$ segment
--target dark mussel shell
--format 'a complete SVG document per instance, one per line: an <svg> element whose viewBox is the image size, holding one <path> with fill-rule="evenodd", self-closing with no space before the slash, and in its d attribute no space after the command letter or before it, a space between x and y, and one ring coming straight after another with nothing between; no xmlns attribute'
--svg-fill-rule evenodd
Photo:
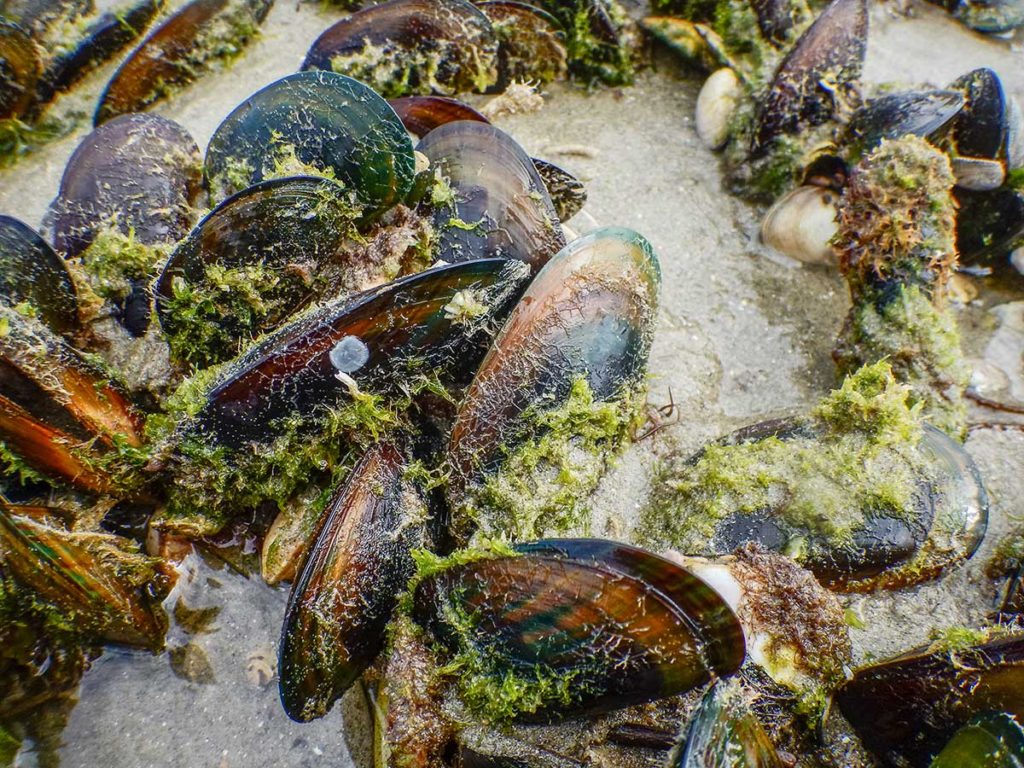
<svg viewBox="0 0 1024 768"><path fill-rule="evenodd" d="M1008 266L1007 254L1024 243L1024 193L1005 187L996 190L976 192L958 189L955 194L958 206L956 225L957 246L961 264L986 266L996 271Z"/></svg>
<svg viewBox="0 0 1024 768"><path fill-rule="evenodd" d="M847 126L846 143L855 146L857 156L865 154L879 145L883 139L894 139L910 134L934 140L949 132L966 104L963 93L957 89L947 89L893 93L870 100L853 114Z"/></svg>
<svg viewBox="0 0 1024 768"><path fill-rule="evenodd" d="M514 82L551 82L565 76L567 69L567 53L557 19L540 9L526 3L507 0L490 0L477 4L481 11L490 19L495 35L500 42L498 86L502 87Z"/></svg>
<svg viewBox="0 0 1024 768"><path fill-rule="evenodd" d="M454 472L449 493L457 499L466 485L495 464L505 446L515 440L519 417L531 406L550 403L553 408L565 400L576 377L586 378L596 402L612 399L637 380L645 370L660 280L658 261L646 240L630 230L605 228L575 240L553 258L536 277L495 340L467 392L452 430L448 457Z"/></svg>
<svg viewBox="0 0 1024 768"><path fill-rule="evenodd" d="M952 733L977 714L985 712L1005 712L1019 719L1024 717L1024 637L1017 635L1000 638L968 648L925 648L912 651L882 663L860 669L835 695L835 701L845 718L853 725L866 747L888 764L905 764L924 767L943 747Z"/></svg>
<svg viewBox="0 0 1024 768"><path fill-rule="evenodd" d="M421 140L417 149L429 159L432 167L449 182L455 198L451 206L440 206L434 215L435 226L440 233L439 258L450 263L495 257L510 258L527 262L535 272L565 244L554 206L532 160L511 137L491 125L478 122L459 121L442 125Z"/></svg>
<svg viewBox="0 0 1024 768"><path fill-rule="evenodd" d="M928 0L943 7L963 23L978 31L991 34L999 34L1008 33L1024 24L1024 4L1017 0Z"/></svg>
<svg viewBox="0 0 1024 768"><path fill-rule="evenodd" d="M19 26L0 17L0 119L17 118L23 115L33 103L37 83L41 74L42 65L38 50L27 32Z"/></svg>
<svg viewBox="0 0 1024 768"><path fill-rule="evenodd" d="M495 675L515 674L528 681L543 677L572 680L571 701L544 705L520 718L532 721L554 721L578 715L599 713L680 693L716 677L734 674L746 656L743 634L735 615L713 589L678 565L629 545L597 540L547 540L519 547L519 556L502 556L454 566L420 582L414 594L414 618L433 632L453 653L473 653Z"/></svg>
<svg viewBox="0 0 1024 768"><path fill-rule="evenodd" d="M984 713L977 716L957 732L931 764L930 768L963 768L968 765L977 768L1024 768L1024 730L1016 719L1007 713Z"/></svg>
<svg viewBox="0 0 1024 768"><path fill-rule="evenodd" d="M465 120L489 123L488 119L475 109L453 98L429 95L427 96L410 96L391 99L388 102L409 132L421 138L436 128L447 123Z"/></svg>
<svg viewBox="0 0 1024 768"><path fill-rule="evenodd" d="M303 722L324 716L333 704L358 678L383 649L385 629L399 598L414 570L410 549L422 545L422 526L411 521L422 512L403 477L406 461L399 447L385 442L370 449L329 503L316 536L290 594L280 644L280 694L286 712L292 719Z"/></svg>
<svg viewBox="0 0 1024 768"><path fill-rule="evenodd" d="M131 551L131 543L118 537L101 534L76 534L56 529L18 513L19 507L0 504L0 551L4 556L4 568L20 583L34 591L36 597L58 606L74 631L102 641L154 649L161 649L167 628L167 619L160 605L160 590L169 585L157 562ZM118 571L119 560L132 558L135 571L149 570L147 584L133 584ZM90 538L95 548L88 546Z"/></svg>
<svg viewBox="0 0 1024 768"><path fill-rule="evenodd" d="M0 317L4 331L0 337L0 437L11 451L40 472L51 474L77 487L92 491L108 489L110 478L94 459L118 443L131 447L141 447L141 422L124 393L100 370L87 361L74 349L39 323L22 317L19 313L0 306Z"/></svg>
<svg viewBox="0 0 1024 768"><path fill-rule="evenodd" d="M34 230L16 219L0 215L0 303L14 307L26 301L47 326L57 334L66 335L74 332L79 326L77 290L66 264Z"/></svg>
<svg viewBox="0 0 1024 768"><path fill-rule="evenodd" d="M211 58L233 55L254 33L254 29L263 21L274 0L192 0L159 25L129 56L120 66L101 96L94 119L96 126L118 115L141 111L167 96L173 88L193 82Z"/></svg>
<svg viewBox="0 0 1024 768"><path fill-rule="evenodd" d="M41 76L35 100L41 104L49 102L55 94L68 89L103 62L109 59L132 42L146 29L163 7L163 0L142 0L121 13L108 11L101 14L85 28L80 38L48 60ZM66 45L72 41L58 41Z"/></svg>
<svg viewBox="0 0 1024 768"><path fill-rule="evenodd" d="M234 340L254 338L275 328L326 288L325 273L341 244L355 232L354 221L361 209L340 184L324 178L299 176L261 182L229 198L203 219L172 254L155 284L156 304L162 327L171 336L180 330L169 307L176 290L186 288L202 290L208 282L207 269L214 266L230 269L258 265L279 277L274 289L261 297L265 310L263 316L209 318L210 323L220 323ZM218 349L202 346L195 349L205 364L219 362L234 354L234 349Z"/></svg>
<svg viewBox="0 0 1024 768"><path fill-rule="evenodd" d="M329 72L315 71L292 74L267 86L244 101L220 124L210 141L205 159L206 175L219 199L273 175L282 153L292 151L299 162L333 176L351 188L361 202L381 212L401 201L412 187L415 163L410 137L388 103L367 86L350 78Z"/></svg>
<svg viewBox="0 0 1024 768"><path fill-rule="evenodd" d="M495 83L498 45L487 17L468 0L392 0L354 13L326 30L311 47L302 66L303 70L324 70L337 72L365 82L386 97L400 96L412 93L450 95L465 91L482 91Z"/></svg>
<svg viewBox="0 0 1024 768"><path fill-rule="evenodd" d="M545 186L551 198L560 221L565 222L581 211L587 200L587 191L585 185L574 175L557 165L545 160L534 158L533 163Z"/></svg>
<svg viewBox="0 0 1024 768"><path fill-rule="evenodd" d="M770 738L745 701L741 690L724 682L718 682L705 695L691 721L675 759L670 761L669 768L783 768L784 764Z"/></svg>
<svg viewBox="0 0 1024 768"><path fill-rule="evenodd" d="M866 50L868 18L866 0L834 0L799 39L780 65L757 111L751 147L752 154L758 156L766 152L774 139L783 134L795 132L801 124L820 125L835 115L837 104L855 103L858 97L857 87Z"/></svg>
<svg viewBox="0 0 1024 768"><path fill-rule="evenodd" d="M35 40L44 40L52 30L59 28L69 21L79 19L89 13L93 7L93 0L5 0L0 8L3 17L17 24L27 31Z"/></svg>
<svg viewBox="0 0 1024 768"><path fill-rule="evenodd" d="M1010 170L1024 162L1020 145L1022 138L1022 118L1018 107L1005 92L999 76L989 68L979 68L964 75L953 82L950 87L961 89L965 93L966 105L954 124L953 139L957 156L1001 160Z"/></svg>
<svg viewBox="0 0 1024 768"><path fill-rule="evenodd" d="M139 243L149 245L175 242L188 231L191 221L191 210L200 189L199 148L186 130L176 123L163 117L147 114L132 114L119 117L97 128L84 139L69 160L64 172L57 197L51 207L55 249L67 258L80 256L105 229L115 228L125 234L132 232Z"/></svg>
<svg viewBox="0 0 1024 768"><path fill-rule="evenodd" d="M808 5L800 0L751 0L751 5L757 17L758 24L762 37L776 46L780 46L788 42L795 27L810 15Z"/></svg>
<svg viewBox="0 0 1024 768"><path fill-rule="evenodd" d="M477 334L488 323L500 322L519 294L527 271L516 262L494 259L434 268L333 304L284 327L244 354L208 393L206 403L196 420L196 427L212 437L218 446L239 446L247 440L265 440L274 421L290 414L310 416L320 409L345 402L350 392L339 380L330 353L341 340L352 336L354 345L365 347L365 360L354 370L346 371L353 380L373 393L389 392L413 371L440 371L449 376L464 375L480 357ZM472 291L487 307L487 312L468 325L458 314L446 310L462 291Z"/></svg>

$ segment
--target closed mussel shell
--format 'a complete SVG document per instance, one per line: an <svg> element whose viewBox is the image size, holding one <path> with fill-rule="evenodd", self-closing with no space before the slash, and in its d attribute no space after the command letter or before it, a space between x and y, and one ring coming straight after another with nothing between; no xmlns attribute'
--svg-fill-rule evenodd
<svg viewBox="0 0 1024 768"><path fill-rule="evenodd" d="M414 569L410 549L422 545L422 526L408 523L422 512L414 492L402 481L406 462L399 447L386 442L370 448L328 505L319 529L291 591L282 631L279 662L281 699L287 714L296 721L307 721L323 716L335 702L358 678L384 647L384 631L399 597Z"/></svg>
<svg viewBox="0 0 1024 768"><path fill-rule="evenodd" d="M167 96L174 88L192 82L207 65L209 59L236 53L266 16L274 0L192 0L159 25L122 63L102 94L93 120L97 126L118 115L141 111Z"/></svg>
<svg viewBox="0 0 1024 768"><path fill-rule="evenodd" d="M210 391L194 426L212 437L218 445L237 446L250 439L267 439L277 418L293 414L307 417L321 408L344 402L351 392L337 377L340 372L359 386L378 394L403 383L410 364L424 373L433 370L444 378L464 376L480 358L478 333L489 323L500 322L519 293L527 272L519 263L503 260L484 260L434 268L333 304L279 329L232 364ZM470 292L485 310L469 320L458 309L458 294Z"/></svg>
<svg viewBox="0 0 1024 768"><path fill-rule="evenodd" d="M953 137L957 155L990 159L1005 159L1010 137L1010 107L1000 79L995 72L987 68L980 68L967 73L951 83L950 87L960 89L965 95L965 106L955 121Z"/></svg>
<svg viewBox="0 0 1024 768"><path fill-rule="evenodd" d="M975 715L986 712L1002 712L1020 719L1024 716L1024 637L1016 634L965 647L930 647L914 650L893 659L860 669L836 693L835 700L841 712L859 734L866 747L888 764L926 766L937 755L956 729L968 723Z"/></svg>
<svg viewBox="0 0 1024 768"><path fill-rule="evenodd" d="M401 97L388 100L389 104L409 132L421 138L436 128L447 123L463 120L489 123L488 119L475 109L464 103L450 97L427 95Z"/></svg>
<svg viewBox="0 0 1024 768"><path fill-rule="evenodd" d="M783 768L783 764L771 740L744 700L742 690L724 681L715 684L705 695L691 721L676 757L670 763L670 768Z"/></svg>
<svg viewBox="0 0 1024 768"><path fill-rule="evenodd" d="M61 335L73 333L79 325L77 293L74 283L65 263L35 231L16 219L0 215L0 303L15 307L25 302L52 331Z"/></svg>
<svg viewBox="0 0 1024 768"><path fill-rule="evenodd" d="M866 50L868 18L866 0L833 0L799 39L780 65L757 111L751 147L752 154L758 155L766 151L773 140L782 134L794 132L802 125L818 125L832 117L836 102L856 102L857 86ZM826 88L821 83L828 81L830 87Z"/></svg>
<svg viewBox="0 0 1024 768"><path fill-rule="evenodd" d="M42 66L39 54L29 35L23 28L0 17L0 87L0 119L15 118L22 116L28 109L32 103Z"/></svg>
<svg viewBox="0 0 1024 768"><path fill-rule="evenodd" d="M356 12L327 29L312 45L302 66L303 70L327 70L347 75L367 83L384 96L393 97L412 93L449 95L467 91L483 91L495 82L498 45L487 17L468 0L393 0Z"/></svg>
<svg viewBox="0 0 1024 768"><path fill-rule="evenodd" d="M156 115L132 114L119 117L97 128L82 141L68 162L62 178L58 194L51 207L55 249L67 258L78 256L106 229L115 228L126 235L130 230L138 242L147 245L176 242L187 232L191 222L191 209L200 188L199 148L187 131L175 122Z"/></svg>
<svg viewBox="0 0 1024 768"><path fill-rule="evenodd" d="M959 89L946 89L892 93L871 100L855 112L848 123L846 141L854 146L858 154L865 154L879 145L883 139L894 139L910 134L932 139L939 138L950 130L963 110L966 100Z"/></svg>
<svg viewBox="0 0 1024 768"><path fill-rule="evenodd" d="M174 307L184 301L186 313L194 307L195 297L214 291L225 280L225 271L258 270L271 287L260 293L259 305L246 316L209 317L208 321L222 326L223 335L198 334L186 356L205 365L223 361L235 353L238 338L253 338L272 330L325 289L325 273L343 240L353 235L362 208L341 185L328 179L298 176L261 182L229 198L203 219L171 255L155 285L157 309L164 331L173 338L185 329ZM217 339L228 338L228 345L218 344Z"/></svg>
<svg viewBox="0 0 1024 768"><path fill-rule="evenodd" d="M500 42L499 57L500 64L499 87L514 82L534 82L547 83L563 77L567 69L567 52L560 33L558 20L546 12L526 3L503 0L490 0L479 4L480 10L490 19L495 35Z"/></svg>
<svg viewBox="0 0 1024 768"><path fill-rule="evenodd" d="M957 732L931 764L930 768L962 768L967 765L976 768L1022 768L1024 764L1024 730L1014 717L1005 713L984 713L977 716Z"/></svg>
<svg viewBox="0 0 1024 768"><path fill-rule="evenodd" d="M553 204L532 160L511 137L491 125L478 122L459 121L442 125L422 139L417 148L451 187L454 199L447 205L441 204L433 217L440 234L439 258L448 262L461 262L474 259L498 257L515 259L527 262L535 272L565 243Z"/></svg>
<svg viewBox="0 0 1024 768"><path fill-rule="evenodd" d="M466 484L492 465L519 428L518 419L530 405L563 402L577 378L585 378L595 402L612 399L637 380L645 369L660 281L659 263L650 246L640 235L625 229L605 228L575 240L553 258L536 277L495 340L467 392L452 431L448 457L453 467L452 498L457 498Z"/></svg>
<svg viewBox="0 0 1024 768"><path fill-rule="evenodd" d="M996 190L977 192L960 189L955 190L958 207L956 223L957 246L962 264L981 265L998 271L1008 265L1007 254L1024 242L1024 193L1005 187Z"/></svg>
<svg viewBox="0 0 1024 768"><path fill-rule="evenodd" d="M536 169L543 181L546 189L552 201L560 221L565 222L581 211L587 200L587 190L582 181L565 169L549 161L534 158L533 162Z"/></svg>
<svg viewBox="0 0 1024 768"><path fill-rule="evenodd" d="M292 163L329 175L348 186L365 205L381 212L401 201L411 188L415 164L411 141L406 130L386 101L365 85L353 79L329 72L315 71L288 75L257 92L236 108L216 130L208 146L205 163L206 174L216 200L274 175L283 162Z"/></svg>
<svg viewBox="0 0 1024 768"><path fill-rule="evenodd" d="M501 556L451 567L419 583L414 598L414 617L427 627L455 653L469 653L477 659L475 673L486 675L516 675L526 684L546 678L571 681L567 700L540 701L536 710L519 714L519 720L554 721L578 715L599 713L683 692L716 677L735 673L745 656L742 631L734 615L714 590L678 566L655 555L619 543L553 539L524 546L518 556Z"/></svg>

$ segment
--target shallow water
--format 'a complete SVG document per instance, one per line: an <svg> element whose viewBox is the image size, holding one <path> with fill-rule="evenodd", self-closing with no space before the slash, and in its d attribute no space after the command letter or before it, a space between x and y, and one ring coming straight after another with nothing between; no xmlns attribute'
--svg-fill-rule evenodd
<svg viewBox="0 0 1024 768"><path fill-rule="evenodd" d="M698 142L691 118L700 81L659 56L657 69L643 73L632 88L588 93L563 85L552 86L543 111L498 120L531 154L563 164L589 183L589 203L570 225L579 232L610 223L635 228L650 239L661 258L664 287L651 365L651 403L677 405L678 421L627 451L594 497L594 534L626 535L647 492L648 475L665 452L693 450L709 438L780 412L807 409L835 382L830 347L848 306L844 284L832 269L805 267L764 249L757 241L758 212L721 191L717 159ZM195 643L206 655L213 680L189 682L173 672L168 656L108 652L88 671L60 753L62 766L230 766L235 767L349 765L368 729L351 714L346 738L339 709L312 725L291 724L278 705L275 680L265 687L252 679L263 658L273 659L287 592L195 561L182 588L190 607L221 606L212 632L190 636L176 626L169 644ZM981 573L995 537L1007 527L1007 516L1024 512L1024 432L978 428L967 443L986 480L992 502L991 535L974 560L941 582L894 595L849 598L865 627L851 630L858 660L884 656L925 640L935 628L981 621L994 605L994 589ZM939 85L978 65L994 66L1020 100L1024 101L1024 53L1019 46L974 35L930 6L912 6L913 19L894 15L886 5L872 10L872 36L866 73L871 81L926 82ZM187 126L202 147L222 118L249 93L296 69L310 43L337 15L313 5L279 2L268 18L262 38L229 70L209 75L157 110ZM87 127L0 175L0 210L37 226L57 188L63 165ZM1022 305L996 310L981 304L961 310L971 357L987 359L1006 374L1009 388L1021 387ZM108 70L90 79L71 105L88 106L110 74ZM1012 420L1009 415L976 409L971 416L976 422Z"/></svg>

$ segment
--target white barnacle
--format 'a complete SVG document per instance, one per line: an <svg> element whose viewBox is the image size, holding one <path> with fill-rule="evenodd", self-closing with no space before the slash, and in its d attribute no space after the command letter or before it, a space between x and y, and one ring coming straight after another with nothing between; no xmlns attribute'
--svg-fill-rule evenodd
<svg viewBox="0 0 1024 768"><path fill-rule="evenodd" d="M457 292L443 310L446 318L457 324L468 325L471 321L487 314L488 306L484 302L479 291L472 289L465 289Z"/></svg>
<svg viewBox="0 0 1024 768"><path fill-rule="evenodd" d="M369 358L369 350L366 344L356 336L345 336L336 343L329 353L330 362L336 370L336 378L347 386L354 395L358 393L358 386L350 374L356 372L366 364Z"/></svg>

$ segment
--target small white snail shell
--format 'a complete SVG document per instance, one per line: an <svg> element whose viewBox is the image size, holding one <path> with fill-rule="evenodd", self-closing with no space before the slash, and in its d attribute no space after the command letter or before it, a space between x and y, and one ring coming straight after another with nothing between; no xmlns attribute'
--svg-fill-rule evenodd
<svg viewBox="0 0 1024 768"><path fill-rule="evenodd" d="M716 150L721 149L726 143L729 137L729 128L731 118L741 94L741 84L735 72L730 68L723 68L714 72L705 82L697 98L695 119L697 132L701 140L709 149Z"/></svg>
<svg viewBox="0 0 1024 768"><path fill-rule="evenodd" d="M830 264L836 261L831 241L838 229L836 218L838 193L822 187L808 185L797 188L778 200L766 214L761 227L761 239L765 244L790 257L805 263Z"/></svg>

